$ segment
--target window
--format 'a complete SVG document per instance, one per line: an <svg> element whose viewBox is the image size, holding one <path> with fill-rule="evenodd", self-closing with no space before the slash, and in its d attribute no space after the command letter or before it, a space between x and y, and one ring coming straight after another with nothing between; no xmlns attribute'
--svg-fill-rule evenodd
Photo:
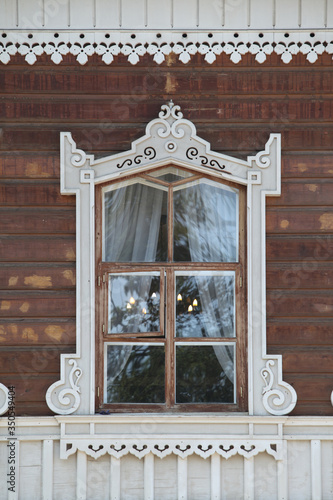
<svg viewBox="0 0 333 500"><path fill-rule="evenodd" d="M281 184L281 142L279 134L271 134L264 150L243 160L212 151L209 143L197 135L194 124L183 117L179 107L170 102L162 106L158 117L147 123L145 135L132 142L131 149L114 155L98 158L79 149L69 132L61 133L61 193L77 196L77 264L76 353L61 354L60 379L48 387L46 399L51 411L63 415L93 415L100 410L115 411L248 411L249 415L285 415L294 409L297 399L296 391L282 379L282 356L269 354L266 347L265 226L265 197L279 195Z"/></svg>
<svg viewBox="0 0 333 500"><path fill-rule="evenodd" d="M96 355L98 408L113 411L215 411L245 410L246 383L245 284L245 191L243 187L186 169L173 166L165 166L97 187L96 239L97 275L96 298L97 321L96 325L97 343Z"/></svg>

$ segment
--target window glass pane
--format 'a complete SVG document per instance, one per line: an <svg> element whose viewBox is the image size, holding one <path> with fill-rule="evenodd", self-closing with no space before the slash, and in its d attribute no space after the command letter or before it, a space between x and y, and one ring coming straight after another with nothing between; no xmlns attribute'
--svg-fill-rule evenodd
<svg viewBox="0 0 333 500"><path fill-rule="evenodd" d="M192 173L173 167L169 167L152 173L149 173L150 176L163 180L167 182L175 182L185 178L192 177L193 175Z"/></svg>
<svg viewBox="0 0 333 500"><path fill-rule="evenodd" d="M176 346L176 403L234 403L235 399L234 392L234 346L214 344L215 345L186 345Z"/></svg>
<svg viewBox="0 0 333 500"><path fill-rule="evenodd" d="M174 261L211 262L238 262L238 190L207 180L199 180L185 186L179 186L174 189Z"/></svg>
<svg viewBox="0 0 333 500"><path fill-rule="evenodd" d="M168 188L155 188L150 185L137 182L104 192L104 224L103 247L103 260L111 262L145 262L166 261L167 257L167 191L163 190Z"/></svg>
<svg viewBox="0 0 333 500"><path fill-rule="evenodd" d="M205 272L199 272L185 275L185 273L176 273L176 337L235 337L235 277L234 272L230 271L209 273Z"/></svg>
<svg viewBox="0 0 333 500"><path fill-rule="evenodd" d="M112 345L106 344L106 398L105 403L165 403L165 363L164 346L159 345L135 344Z"/></svg>
<svg viewBox="0 0 333 500"><path fill-rule="evenodd" d="M138 273L136 274L127 274L109 275L109 322L108 333L114 334L148 332L156 332L160 331L160 276L151 274Z"/></svg>

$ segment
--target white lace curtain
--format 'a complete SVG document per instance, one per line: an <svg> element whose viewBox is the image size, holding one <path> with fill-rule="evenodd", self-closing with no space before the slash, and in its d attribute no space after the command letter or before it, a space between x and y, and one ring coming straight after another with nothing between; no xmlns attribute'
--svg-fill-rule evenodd
<svg viewBox="0 0 333 500"><path fill-rule="evenodd" d="M184 218L188 235L188 240L191 260L195 262L232 262L237 260L238 239L237 235L238 223L238 197L235 191L230 191L203 183L199 183L181 191L181 195L184 199L182 205L192 208L184 213ZM234 280L231 276L207 275L203 274L195 277L202 306L202 317L207 337L235 337L234 322ZM214 345L214 352L229 381L234 382L234 348L224 345Z"/></svg>

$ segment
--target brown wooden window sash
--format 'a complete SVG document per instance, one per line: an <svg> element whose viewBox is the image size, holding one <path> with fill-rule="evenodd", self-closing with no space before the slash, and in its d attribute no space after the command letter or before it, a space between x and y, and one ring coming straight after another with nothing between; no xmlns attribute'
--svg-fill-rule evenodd
<svg viewBox="0 0 333 500"><path fill-rule="evenodd" d="M171 184L144 174L139 177L168 186L169 195L168 212L168 262L121 263L102 262L102 212L102 186L98 186L96 192L96 343L96 379L97 383L96 398L96 409L113 412L132 411L138 412L165 411L246 411L247 377L246 338L246 267L245 250L246 233L245 220L246 214L245 191L241 186L235 186L239 191L239 262L214 263L208 262L173 262L173 187L188 182L188 178ZM235 337L175 337L176 322L175 317L176 302L175 290L175 272L194 271L231 271L235 273ZM165 403L159 404L103 403L104 388L104 354L105 344L126 344L145 345L147 342L152 345L165 345ZM235 372L236 396L235 403L176 403L175 396L175 355L176 347L182 345L194 345L194 343L202 346L215 344L222 345L233 345L235 350ZM108 316L109 274L159 272L161 277L160 305L161 325L158 332L143 332L115 334L107 334ZM201 179L202 175L195 175L193 179ZM224 181L222 184L234 186L230 183ZM215 181L215 177L206 176Z"/></svg>

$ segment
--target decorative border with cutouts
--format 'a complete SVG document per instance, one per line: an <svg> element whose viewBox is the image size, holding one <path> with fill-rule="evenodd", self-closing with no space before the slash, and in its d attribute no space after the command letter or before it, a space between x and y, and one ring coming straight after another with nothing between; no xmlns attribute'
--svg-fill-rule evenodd
<svg viewBox="0 0 333 500"><path fill-rule="evenodd" d="M232 62L236 64L240 62L245 54L251 54L258 63L263 64L272 53L280 55L282 62L288 64L296 54L303 54L308 62L315 63L320 55L324 53L333 54L333 30L326 29L315 31L306 30L286 31L271 30L267 31L236 31L215 30L210 32L201 30L186 31L166 30L159 31L141 30L135 32L122 30L107 31L101 30L83 32L79 31L61 31L55 32L43 30L24 32L16 30L0 32L0 61L4 64L9 63L12 57L18 54L22 56L28 64L33 65L42 54L48 55L53 63L60 64L63 60L63 55L72 54L81 65L86 64L91 56L97 54L105 64L111 64L118 55L124 55L131 64L136 65L145 54L150 55L157 64L163 63L170 54L175 54L183 64L188 63L193 55L198 54L202 55L207 63L213 64L222 53L227 54Z"/></svg>

